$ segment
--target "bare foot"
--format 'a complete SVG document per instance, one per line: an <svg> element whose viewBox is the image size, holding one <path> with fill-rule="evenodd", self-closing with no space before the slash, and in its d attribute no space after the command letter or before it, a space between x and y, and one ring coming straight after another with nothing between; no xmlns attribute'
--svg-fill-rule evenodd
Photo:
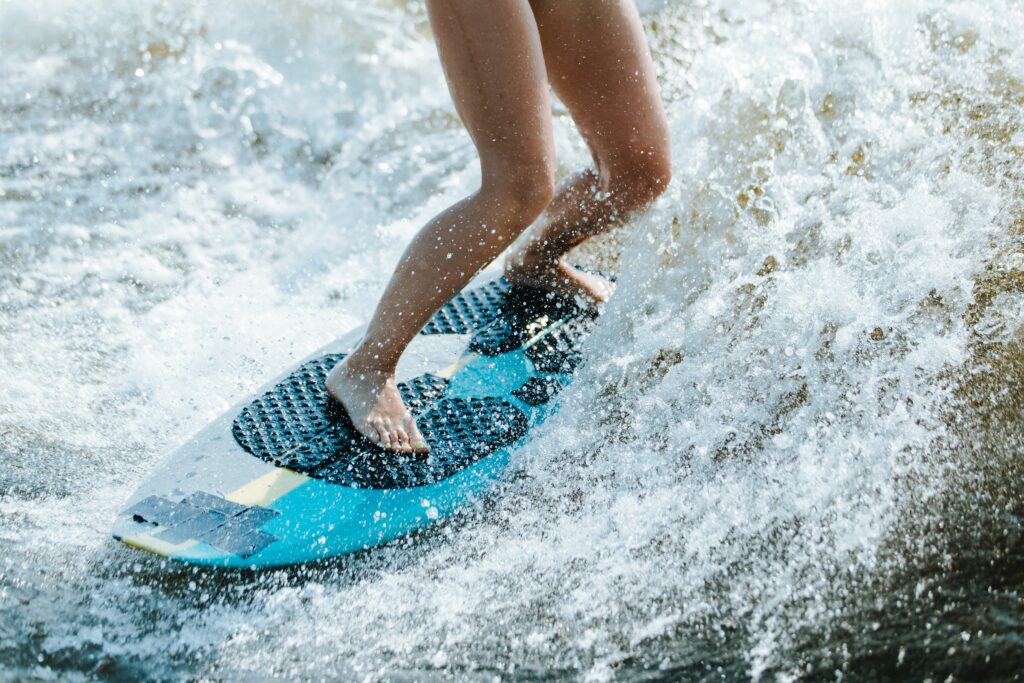
<svg viewBox="0 0 1024 683"><path fill-rule="evenodd" d="M511 283L549 291L570 298L580 297L585 300L600 303L607 302L616 289L615 283L599 275L581 270L560 259L555 261L535 259L525 253L525 247L516 247L506 260L504 271L505 278Z"/></svg>
<svg viewBox="0 0 1024 683"><path fill-rule="evenodd" d="M325 385L329 394L344 407L357 430L367 438L385 448L402 452L426 453L429 448L411 415L402 400L393 372L378 369L349 367L349 356L337 364L328 375Z"/></svg>

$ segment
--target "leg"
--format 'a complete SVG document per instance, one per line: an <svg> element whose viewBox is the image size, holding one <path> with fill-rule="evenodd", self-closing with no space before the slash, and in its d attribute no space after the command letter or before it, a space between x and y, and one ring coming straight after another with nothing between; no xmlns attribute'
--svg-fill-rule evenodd
<svg viewBox="0 0 1024 683"><path fill-rule="evenodd" d="M652 202L666 188L671 176L670 142L667 123L641 21L631 0L530 0L540 31L548 76L556 93L568 108L592 152L597 167L572 176L563 185L543 217L512 252L506 264L506 275L511 281L605 301L614 287L604 279L577 270L562 259L569 250Z"/></svg>
<svg viewBox="0 0 1024 683"><path fill-rule="evenodd" d="M436 216L413 239L385 290L360 344L327 378L328 392L345 407L358 430L369 438L391 448L424 450L427 446L395 387L394 370L404 349L437 310L518 237L543 211L553 195L554 146L551 128L549 91L536 22L527 0L428 0L428 12L455 105L478 149L483 180L479 191Z"/></svg>

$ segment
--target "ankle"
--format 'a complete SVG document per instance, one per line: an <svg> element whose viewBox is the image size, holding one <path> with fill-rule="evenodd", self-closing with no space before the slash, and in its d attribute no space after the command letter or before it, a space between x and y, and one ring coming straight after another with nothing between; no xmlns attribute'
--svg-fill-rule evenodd
<svg viewBox="0 0 1024 683"><path fill-rule="evenodd" d="M561 263L562 255L553 255L545 250L527 247L512 256L509 260L507 265L511 270L526 273L537 273L551 270L555 268Z"/></svg>
<svg viewBox="0 0 1024 683"><path fill-rule="evenodd" d="M343 359L342 363L348 370L358 372L369 372L394 375L396 370L397 362L391 362L379 352L365 349L361 344Z"/></svg>

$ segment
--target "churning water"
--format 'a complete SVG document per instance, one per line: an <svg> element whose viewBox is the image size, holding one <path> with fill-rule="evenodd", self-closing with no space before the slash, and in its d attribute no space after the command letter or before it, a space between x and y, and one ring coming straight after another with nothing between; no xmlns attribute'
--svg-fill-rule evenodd
<svg viewBox="0 0 1024 683"><path fill-rule="evenodd" d="M621 288L588 345L588 364L495 495L436 530L363 556L285 571L225 573L170 566L111 541L108 527L126 496L167 451L279 370L367 318L405 242L428 217L475 187L475 152L449 101L420 3L379 0L149 1L2 0L0 18L0 678L473 680L558 678L642 680L1011 680L1024 668L1024 333L1024 7L1016 0L680 0L642 4L674 133L675 181L658 205L588 255L620 271ZM563 109L554 110L561 172L582 166L588 156Z"/></svg>

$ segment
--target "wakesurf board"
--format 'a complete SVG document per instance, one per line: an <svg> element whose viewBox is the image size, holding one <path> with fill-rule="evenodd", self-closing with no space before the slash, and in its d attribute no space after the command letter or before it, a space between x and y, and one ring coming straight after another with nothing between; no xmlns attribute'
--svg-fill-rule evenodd
<svg viewBox="0 0 1024 683"><path fill-rule="evenodd" d="M324 347L227 412L169 455L128 501L115 522L113 536L125 544L180 562L225 567L258 567L297 564L371 549L439 522L488 489L505 469L512 454L556 408L555 396L568 384L581 358L581 344L592 328L598 313L567 299L533 289L513 286L500 276L482 274L438 311L406 351L398 368L399 388L431 449L427 455L388 452L362 437L323 387L327 374L356 344L365 330L358 329Z"/></svg>

